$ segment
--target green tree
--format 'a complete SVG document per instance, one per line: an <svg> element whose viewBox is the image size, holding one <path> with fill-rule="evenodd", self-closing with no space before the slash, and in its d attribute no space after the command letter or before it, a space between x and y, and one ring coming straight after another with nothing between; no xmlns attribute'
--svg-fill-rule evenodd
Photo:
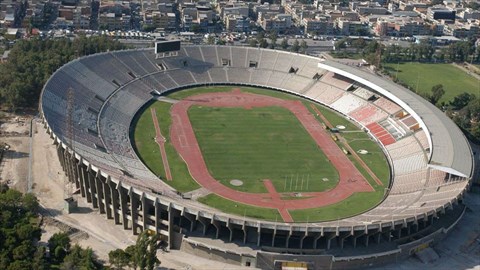
<svg viewBox="0 0 480 270"><path fill-rule="evenodd" d="M253 47L257 47L258 43L259 42L255 39L249 39L249 46Z"/></svg>
<svg viewBox="0 0 480 270"><path fill-rule="evenodd" d="M430 102L435 105L438 103L438 102L442 97L445 93L445 91L442 84L440 84L433 86L431 89Z"/></svg>
<svg viewBox="0 0 480 270"><path fill-rule="evenodd" d="M109 261L113 269L119 270L123 269L130 264L131 258L129 254L125 251L121 249L117 249L109 252L108 257L109 255Z"/></svg>
<svg viewBox="0 0 480 270"><path fill-rule="evenodd" d="M305 40L302 40L300 44L300 52L305 53L306 53L306 51L308 47L308 46Z"/></svg>
<svg viewBox="0 0 480 270"><path fill-rule="evenodd" d="M459 110L463 108L469 104L472 101L476 99L476 96L473 94L469 94L471 93L464 92L454 97L454 99L449 102L449 104L452 108L454 110Z"/></svg>
<svg viewBox="0 0 480 270"><path fill-rule="evenodd" d="M35 270L46 270L50 268L46 257L46 251L45 247L39 246L35 252L32 262L32 269Z"/></svg>
<svg viewBox="0 0 480 270"><path fill-rule="evenodd" d="M288 39L284 38L283 38L280 45L282 49L286 50L287 49L289 45L288 43Z"/></svg>
<svg viewBox="0 0 480 270"><path fill-rule="evenodd" d="M291 47L291 51L294 52L299 52L300 48L300 45L298 40L296 38L292 46Z"/></svg>
<svg viewBox="0 0 480 270"><path fill-rule="evenodd" d="M48 241L48 246L50 251L53 255L53 259L59 262L63 261L63 260L67 254L67 253L70 249L71 244L70 243L70 239L67 233L59 232L61 233L55 233Z"/></svg>
<svg viewBox="0 0 480 270"><path fill-rule="evenodd" d="M60 269L65 270L96 270L101 268L94 258L93 252L91 248L83 249L78 245L74 245L64 259L60 266Z"/></svg>
<svg viewBox="0 0 480 270"><path fill-rule="evenodd" d="M266 48L268 47L268 43L266 39L264 38L259 42L259 46L262 48Z"/></svg>
<svg viewBox="0 0 480 270"><path fill-rule="evenodd" d="M270 41L271 39L270 48L273 49L277 46L276 45L278 38L278 34L276 30L272 30L269 35Z"/></svg>

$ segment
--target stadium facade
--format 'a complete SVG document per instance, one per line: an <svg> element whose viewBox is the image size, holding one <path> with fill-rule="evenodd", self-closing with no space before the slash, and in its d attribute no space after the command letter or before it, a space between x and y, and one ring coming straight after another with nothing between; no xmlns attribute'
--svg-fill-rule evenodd
<svg viewBox="0 0 480 270"><path fill-rule="evenodd" d="M465 210L461 198L468 188L474 164L469 143L455 124L439 110L414 93L376 75L352 66L299 54L265 49L222 46L183 46L176 56L157 58L153 49L111 52L92 55L75 60L58 69L46 83L41 96L41 113L47 130L56 145L59 159L68 177L83 197L109 219L135 233L147 229L161 234L171 248L177 248L210 258L241 265L273 269L288 261L307 262L309 269L341 269L375 265L402 259L441 239L458 222ZM190 87L216 85L247 85L283 91L315 101L336 111L358 124L382 146L391 166L391 186L385 188L385 198L380 204L366 212L349 218L319 223L285 223L264 221L222 213L183 196L161 181L142 162L134 150L131 140L131 124L138 112L161 94Z"/></svg>

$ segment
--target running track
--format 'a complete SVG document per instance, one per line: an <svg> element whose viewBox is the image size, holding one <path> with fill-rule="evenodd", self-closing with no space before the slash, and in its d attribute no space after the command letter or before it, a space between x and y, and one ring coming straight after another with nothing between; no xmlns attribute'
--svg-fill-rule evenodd
<svg viewBox="0 0 480 270"><path fill-rule="evenodd" d="M198 94L175 104L171 107L172 123L170 131L172 144L185 161L192 176L200 185L214 193L227 199L254 206L277 209L285 222L293 222L287 210L304 209L325 206L344 200L354 193L359 192L369 192L374 191L367 181L342 151L334 142L316 119L300 101L285 100L267 96L248 93L243 93L238 90L234 90L230 92ZM335 188L322 192L301 193L302 195L310 198L294 200L281 200L280 194L276 192L273 186L270 188L269 180L263 181L270 193L249 193L238 191L223 185L211 176L208 170L188 117L188 108L193 105L216 107L242 107L248 109L256 107L281 106L291 111L298 119L329 159L339 173L339 182Z"/></svg>

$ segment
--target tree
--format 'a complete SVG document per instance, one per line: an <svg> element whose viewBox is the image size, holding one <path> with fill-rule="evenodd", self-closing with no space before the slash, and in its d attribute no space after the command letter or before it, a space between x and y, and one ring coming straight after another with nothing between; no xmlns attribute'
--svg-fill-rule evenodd
<svg viewBox="0 0 480 270"><path fill-rule="evenodd" d="M278 38L278 34L276 30L272 30L269 35L270 41L271 39L270 48L273 49L276 47L276 43Z"/></svg>
<svg viewBox="0 0 480 270"><path fill-rule="evenodd" d="M74 245L64 259L60 266L60 269L65 270L95 270L101 268L94 258L93 252L91 248L83 249L78 245Z"/></svg>
<svg viewBox="0 0 480 270"><path fill-rule="evenodd" d="M215 42L215 37L212 35L208 35L207 42L208 45L213 45Z"/></svg>
<svg viewBox="0 0 480 270"><path fill-rule="evenodd" d="M49 269L49 265L46 256L46 251L45 247L39 246L41 247L38 247L34 255L32 263L32 269L35 270L45 270Z"/></svg>
<svg viewBox="0 0 480 270"><path fill-rule="evenodd" d="M306 53L306 51L308 47L308 46L305 40L301 40L303 41L300 43L300 50L302 53Z"/></svg>
<svg viewBox="0 0 480 270"><path fill-rule="evenodd" d="M454 97L454 99L449 102L449 104L452 108L454 110L459 110L463 108L469 104L472 101L476 99L476 96L473 94L469 94L471 93L464 92Z"/></svg>
<svg viewBox="0 0 480 270"><path fill-rule="evenodd" d="M300 48L299 42L296 38L291 48L291 51L293 52L297 52L301 49Z"/></svg>
<svg viewBox="0 0 480 270"><path fill-rule="evenodd" d="M250 39L249 41L249 45L252 47L257 47L258 43L259 42L255 39Z"/></svg>
<svg viewBox="0 0 480 270"><path fill-rule="evenodd" d="M121 249L117 249L109 252L108 257L109 255L109 261L111 265L113 268L119 270L124 269L124 267L128 266L131 260L130 254Z"/></svg>
<svg viewBox="0 0 480 270"><path fill-rule="evenodd" d="M67 253L70 249L70 239L67 233L60 232L62 233L55 233L48 241L48 246L51 254L53 254L52 258L58 262L64 261L63 260L67 254Z"/></svg>
<svg viewBox="0 0 480 270"><path fill-rule="evenodd" d="M438 84L438 85L433 86L431 90L430 101L432 104L436 105L438 102L442 97L445 93L445 91L442 84Z"/></svg>
<svg viewBox="0 0 480 270"><path fill-rule="evenodd" d="M262 48L266 48L268 47L268 43L266 39L264 38L259 42L259 46Z"/></svg>
<svg viewBox="0 0 480 270"><path fill-rule="evenodd" d="M156 252L158 248L159 242L159 238L157 234L150 234L149 231L143 231L138 237L135 245L128 246L122 254L122 250L116 250L109 253L109 257L110 263L115 262L115 267L119 267L123 265L128 260L128 264L131 268L136 269L138 268L142 270L152 270L161 263L156 256Z"/></svg>
<svg viewBox="0 0 480 270"><path fill-rule="evenodd" d="M335 50L341 49L345 49L346 48L348 43L349 43L349 38L343 38L335 42L335 45L334 43Z"/></svg>
<svg viewBox="0 0 480 270"><path fill-rule="evenodd" d="M281 44L280 43L281 48L285 50L287 49L289 45L288 44L288 39L284 38L283 37Z"/></svg>
<svg viewBox="0 0 480 270"><path fill-rule="evenodd" d="M195 33L201 32L199 31L201 30L200 25L196 24L193 24L190 28L191 31Z"/></svg>

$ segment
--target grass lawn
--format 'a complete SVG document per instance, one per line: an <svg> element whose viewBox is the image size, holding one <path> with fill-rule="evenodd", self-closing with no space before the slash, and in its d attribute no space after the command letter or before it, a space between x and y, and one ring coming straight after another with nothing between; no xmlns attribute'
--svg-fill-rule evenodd
<svg viewBox="0 0 480 270"><path fill-rule="evenodd" d="M366 192L354 193L352 196L340 202L319 208L313 208L298 210L290 210L289 212L295 222L316 222L333 220L346 218L364 212L377 204L383 198L384 190L382 189L375 192Z"/></svg>
<svg viewBox="0 0 480 270"><path fill-rule="evenodd" d="M397 64L395 63L383 64L393 76L396 76L397 65L398 67L398 79L402 82L408 85L415 90L418 82L418 93L431 93L431 87L437 84L442 84L445 90L445 94L440 101L444 101L447 102L453 99L455 96L464 92L472 93L478 96L480 88L480 81L451 64L437 64L415 63L410 62Z"/></svg>
<svg viewBox="0 0 480 270"><path fill-rule="evenodd" d="M345 138L349 146L357 152L362 149L368 151L368 154L363 155L358 153L358 155L367 165L372 171L382 182L385 187L388 187L389 182L390 178L390 171L388 163L386 158L383 152L377 143L371 139L366 133L362 132L355 132L353 133L342 133L341 136Z"/></svg>
<svg viewBox="0 0 480 270"><path fill-rule="evenodd" d="M323 191L333 188L338 182L338 174L334 166L330 164L328 159L298 120L289 110L279 107L264 107L247 110L243 108L220 108L193 106L187 111L208 168L212 176L226 185L238 190L249 192L266 192L263 182L264 179L271 179L278 192L291 191ZM244 185L237 187L229 185L231 179L239 179L243 181ZM327 177L330 181L321 181ZM307 178L309 183L307 188Z"/></svg>
<svg viewBox="0 0 480 270"><path fill-rule="evenodd" d="M235 214L239 216L244 216L259 219L273 221L283 221L277 209L264 208L247 205L232 201L219 196L215 194L210 194L200 198L197 200L202 203L225 212Z"/></svg>
<svg viewBox="0 0 480 270"><path fill-rule="evenodd" d="M173 180L164 182L181 192L185 192L197 189L200 187L192 178L189 173L186 165L171 144L169 130L171 123L171 118L169 112L171 104L163 102L154 102L143 111L141 115L134 124L134 142L137 153L147 167L155 174L161 178L166 180L165 173L158 144L154 141L155 131L151 114L150 108L155 108L161 131L167 142L165 145L166 152Z"/></svg>
<svg viewBox="0 0 480 270"><path fill-rule="evenodd" d="M286 94L282 92L274 90L261 88L249 87L243 87L245 86L240 87L229 85L231 86L224 86L218 85L220 86L204 87L198 87L179 91L167 94L168 98L176 99L180 100L190 96L206 93L228 92L236 88L240 88L242 92L246 92L250 93L259 94L275 97L288 100L305 100L300 97L290 94Z"/></svg>

